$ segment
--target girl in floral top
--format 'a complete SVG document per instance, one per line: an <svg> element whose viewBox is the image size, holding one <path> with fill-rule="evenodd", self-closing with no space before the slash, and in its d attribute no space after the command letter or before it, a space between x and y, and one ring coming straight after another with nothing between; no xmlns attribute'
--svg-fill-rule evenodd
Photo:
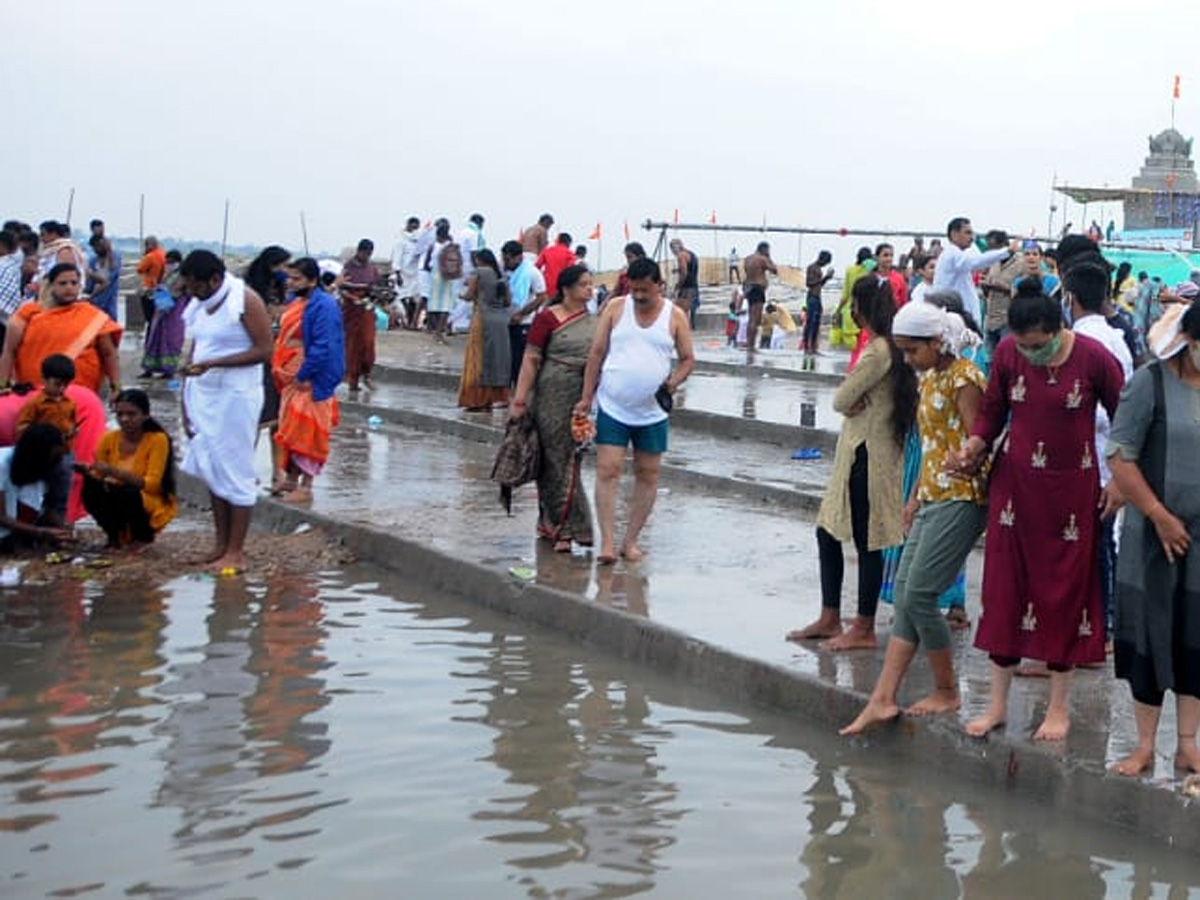
<svg viewBox="0 0 1200 900"><path fill-rule="evenodd" d="M958 341L965 330L961 320L931 304L915 303L900 309L893 322L893 338L906 363L922 375L917 419L922 455L920 474L903 515L907 537L896 578L894 619L882 670L866 707L854 721L840 731L846 736L898 717L897 697L900 685L920 646L924 647L934 674L934 692L907 710L916 716L953 712L960 707L949 626L939 610L938 598L954 581L986 523L986 476L981 473L968 478L953 478L944 471L947 457L958 452L970 436L987 381L975 364L959 355Z"/></svg>

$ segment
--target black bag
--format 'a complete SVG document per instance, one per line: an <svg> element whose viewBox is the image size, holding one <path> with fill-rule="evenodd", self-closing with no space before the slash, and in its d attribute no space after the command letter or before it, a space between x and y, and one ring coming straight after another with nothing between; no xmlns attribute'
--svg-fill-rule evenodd
<svg viewBox="0 0 1200 900"><path fill-rule="evenodd" d="M665 382L658 388L655 394L655 400L663 411L669 414L672 412L674 401L673 397Z"/></svg>

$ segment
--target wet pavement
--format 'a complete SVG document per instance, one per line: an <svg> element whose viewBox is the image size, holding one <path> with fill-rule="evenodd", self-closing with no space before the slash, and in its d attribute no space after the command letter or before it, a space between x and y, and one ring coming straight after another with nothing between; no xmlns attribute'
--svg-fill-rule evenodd
<svg viewBox="0 0 1200 900"><path fill-rule="evenodd" d="M650 555L640 564L597 568L590 553L554 554L533 538L537 504L532 486L518 490L511 518L500 507L490 473L503 415L457 411L450 388L422 388L381 381L380 388L345 406L343 425L334 435L331 463L317 481L313 509L342 521L361 524L425 545L448 557L497 569L532 568L534 581L649 619L723 648L860 693L870 691L882 652L830 653L812 645L799 647L782 640L786 632L815 618L819 608L816 545L811 517L796 504L748 503L739 491L714 489L714 481L789 471L798 473L781 479L789 492L814 491L826 476L821 467L778 458L779 447L745 439L734 444L676 429L667 461L704 470L710 480L696 483L664 477L658 503L642 540ZM1134 746L1128 690L1105 669L1079 672L1073 698L1073 731L1065 745L1032 748L1028 738L1046 708L1047 683L1039 679L1017 680L1005 736L1027 749L1097 772ZM400 368L436 370L451 354L420 335L387 335L380 343L380 362ZM964 720L982 711L987 697L987 662L964 633L956 641ZM1175 730L1169 703L1160 730L1160 750L1152 783L1172 790L1180 784L1169 757ZM928 669L918 660L900 697L912 701L929 691ZM970 560L969 613L977 620L980 555ZM368 416L387 412L420 414L406 424L369 424ZM850 616L856 568L849 554L843 612ZM174 398L160 381L151 386L168 417ZM774 468L753 465L754 453L774 460ZM258 460L264 481L269 473L265 445ZM888 614L881 606L880 637L886 635ZM586 466L583 478L590 497L593 481ZM618 506L618 523L627 517L623 502ZM870 748L875 738L854 742Z"/></svg>

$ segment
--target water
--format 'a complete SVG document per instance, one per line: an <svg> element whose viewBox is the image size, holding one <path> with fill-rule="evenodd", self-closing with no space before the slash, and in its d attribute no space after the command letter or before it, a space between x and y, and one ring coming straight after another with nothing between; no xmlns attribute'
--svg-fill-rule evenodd
<svg viewBox="0 0 1200 900"><path fill-rule="evenodd" d="M661 676L446 598L423 597L370 567L258 583L179 579L159 588L105 592L82 584L0 595L0 896L351 898L816 897L1200 897L1200 863L1129 835L1080 825L1019 798L938 780L935 765L903 766L786 717L731 705Z"/></svg>

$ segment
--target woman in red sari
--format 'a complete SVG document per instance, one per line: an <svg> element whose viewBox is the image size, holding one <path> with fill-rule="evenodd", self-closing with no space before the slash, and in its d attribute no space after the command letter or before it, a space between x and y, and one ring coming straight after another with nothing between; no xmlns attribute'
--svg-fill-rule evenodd
<svg viewBox="0 0 1200 900"><path fill-rule="evenodd" d="M328 458L330 433L338 423L339 411L334 392L345 372L344 340L341 312L335 299L320 288L320 270L315 260L306 257L289 264L287 271L288 288L295 298L284 308L272 361L272 373L280 393L279 427L274 440L285 452L285 481L272 486L272 492L286 502L303 502L312 499L312 479L321 472Z"/></svg>
<svg viewBox="0 0 1200 900"><path fill-rule="evenodd" d="M1098 404L1114 415L1124 379L1118 363L1101 344L1064 328L1060 304L1042 293L1039 279L1023 279L1008 313L1009 335L997 347L984 400L967 445L949 463L950 469L969 476L980 471L990 447L1008 429L994 463L988 494L989 507L982 593L983 611L975 642L991 659L991 696L988 711L965 726L969 734L980 738L1006 722L1008 694L1015 666L1023 658L1045 661L1050 672L1050 699L1045 718L1035 732L1034 740L1064 740L1069 732L1069 681L1074 666L1104 662L1105 622L1097 562L1100 487L1095 449L1095 417Z"/></svg>

